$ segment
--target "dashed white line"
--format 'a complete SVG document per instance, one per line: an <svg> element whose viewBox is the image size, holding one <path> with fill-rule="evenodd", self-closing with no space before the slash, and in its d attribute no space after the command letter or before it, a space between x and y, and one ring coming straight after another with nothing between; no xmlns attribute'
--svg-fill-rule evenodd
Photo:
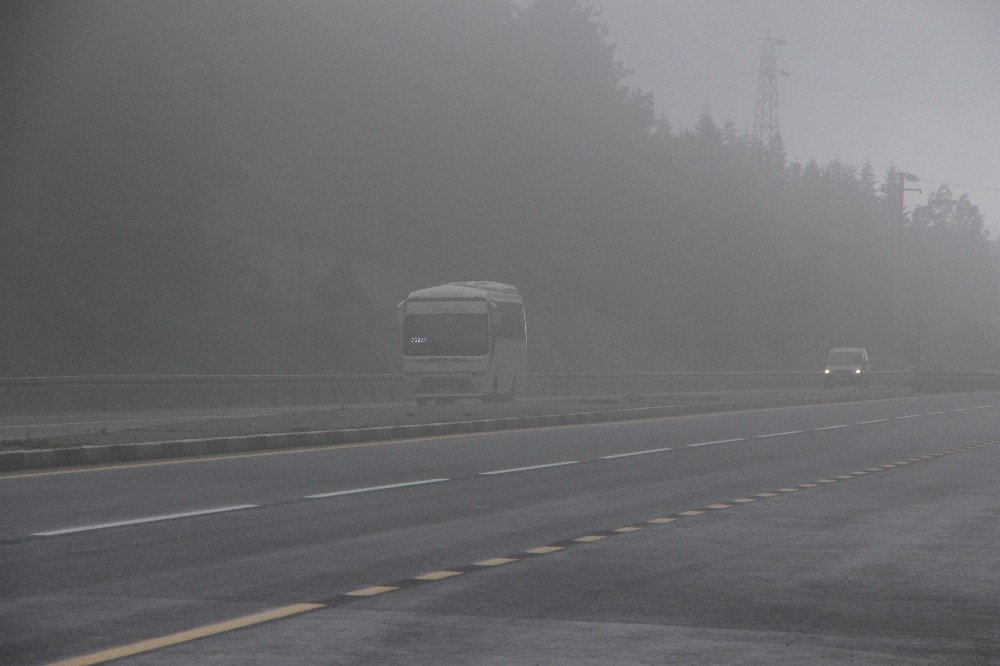
<svg viewBox="0 0 1000 666"><path fill-rule="evenodd" d="M980 405L982 406L977 406L973 408L975 409L979 409L990 408L994 406L992 405Z"/></svg>
<svg viewBox="0 0 1000 666"><path fill-rule="evenodd" d="M876 423L885 422L889 419L883 418L879 419L876 419L857 422L856 425L862 425Z"/></svg>
<svg viewBox="0 0 1000 666"><path fill-rule="evenodd" d="M967 411L971 409L972 408L956 408L949 411L956 412Z"/></svg>
<svg viewBox="0 0 1000 666"><path fill-rule="evenodd" d="M812 431L819 431L849 427L853 424L839 424L835 425L813 428Z"/></svg>
<svg viewBox="0 0 1000 666"><path fill-rule="evenodd" d="M260 505L249 504L216 508L180 513L155 516L84 526L33 533L32 536L53 536L78 532L91 531L123 526L162 521L241 510L255 508Z"/></svg>
<svg viewBox="0 0 1000 666"><path fill-rule="evenodd" d="M697 447L707 446L717 444L731 443L741 441L745 441L746 438L734 438L730 439L727 439L710 441L694 443L685 445L692 448Z"/></svg>
<svg viewBox="0 0 1000 666"><path fill-rule="evenodd" d="M578 464L579 461L574 460L531 466L490 471L478 473L481 475L494 475L518 472L567 465Z"/></svg>
<svg viewBox="0 0 1000 666"><path fill-rule="evenodd" d="M948 413L948 410L941 410L939 411L935 411L927 412L926 415L938 415Z"/></svg>
<svg viewBox="0 0 1000 666"><path fill-rule="evenodd" d="M899 420L913 418L921 416L921 414L909 414L911 415L906 415L894 417L894 420Z"/></svg>
<svg viewBox="0 0 1000 666"><path fill-rule="evenodd" d="M802 430L797 430L793 431L788 431L756 435L755 438L765 438L781 436L785 435L798 434L802 433Z"/></svg>
<svg viewBox="0 0 1000 666"><path fill-rule="evenodd" d="M438 478L392 484L353 489L310 495L304 497L314 499L370 492L413 486L444 482L450 480L446 478Z"/></svg>
<svg viewBox="0 0 1000 666"><path fill-rule="evenodd" d="M657 453L661 452L672 451L673 447L666 447L657 449L645 450L619 454L600 456L599 459L604 459L606 460L626 457L643 455Z"/></svg>

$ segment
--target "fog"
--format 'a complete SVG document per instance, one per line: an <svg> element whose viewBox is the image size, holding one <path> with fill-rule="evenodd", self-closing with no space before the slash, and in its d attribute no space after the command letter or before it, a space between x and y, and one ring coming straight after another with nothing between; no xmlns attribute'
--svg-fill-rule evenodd
<svg viewBox="0 0 1000 666"><path fill-rule="evenodd" d="M527 312L529 367L533 371L817 369L832 346L867 346L875 369L1000 369L997 251L975 190L924 183L901 202L883 186L900 171L970 183L949 143L928 126L922 134L875 119L859 104L830 117L828 92L793 85L797 78L820 77L810 44L837 44L837 21L775 24L790 45L779 62L794 75L780 81L785 146L761 147L751 140L754 78L717 76L720 66L741 73L755 68L756 41L704 62L677 49L643 52L649 21L662 19L664 39L679 28L647 3L607 3L605 15L576 2L221 2L18 2L0 9L0 63L3 176L0 182L0 374L389 372L398 368L399 336L393 308L409 291L455 280L497 280L518 286ZM686 39L709 41L720 29L740 40L760 37L762 25L684 22ZM989 3L933 4L944 25L953 11L963 25L996 25ZM989 97L967 96L948 122L973 129L972 115L997 117ZM953 24L934 47L973 53ZM670 70L709 85L693 101L688 86L666 83ZM998 88L995 71L971 66L949 79L994 75L979 88ZM906 12L909 2L879 4L886 16ZM873 121L883 130L884 141L864 139ZM998 173L985 171L974 184L995 186ZM996 131L976 143L996 146ZM990 47L979 31L971 43ZM682 14L697 4L673 3Z"/></svg>

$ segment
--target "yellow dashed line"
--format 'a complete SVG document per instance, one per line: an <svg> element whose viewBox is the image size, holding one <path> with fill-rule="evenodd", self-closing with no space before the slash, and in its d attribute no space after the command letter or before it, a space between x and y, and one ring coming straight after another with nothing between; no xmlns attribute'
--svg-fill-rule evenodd
<svg viewBox="0 0 1000 666"><path fill-rule="evenodd" d="M416 580L431 581L441 580L449 577L461 575L462 572L446 570L442 570L420 575L414 577Z"/></svg>
<svg viewBox="0 0 1000 666"><path fill-rule="evenodd" d="M655 524L664 524L677 521L677 518L665 517L658 517L656 518L650 519L645 522Z"/></svg>
<svg viewBox="0 0 1000 666"><path fill-rule="evenodd" d="M857 471L849 473L853 476L858 476L865 475L868 473L865 471Z"/></svg>
<svg viewBox="0 0 1000 666"><path fill-rule="evenodd" d="M896 467L896 465L888 464L884 465L882 465L882 468L885 469L890 469Z"/></svg>
<svg viewBox="0 0 1000 666"><path fill-rule="evenodd" d="M866 471L869 472L873 472L882 471L882 467L875 467L871 468L866 468L865 472Z"/></svg>
<svg viewBox="0 0 1000 666"><path fill-rule="evenodd" d="M910 464L906 461L896 461L895 464L898 465L903 465Z"/></svg>
<svg viewBox="0 0 1000 666"><path fill-rule="evenodd" d="M498 557L497 558L493 558L473 563L477 566L486 567L498 566L517 561L517 558L506 558Z"/></svg>
<svg viewBox="0 0 1000 666"><path fill-rule="evenodd" d="M614 529L613 531L619 533L628 533L638 531L642 529L641 527L633 526L625 526Z"/></svg>
<svg viewBox="0 0 1000 666"><path fill-rule="evenodd" d="M282 607L237 619L214 624L158 638L151 639L79 657L56 662L53 666L88 666L126 657L167 647L257 624L326 607L322 604L302 603Z"/></svg>
<svg viewBox="0 0 1000 666"><path fill-rule="evenodd" d="M777 493L763 492L764 493L760 493L756 494L756 497L766 498L775 497L777 496Z"/></svg>
<svg viewBox="0 0 1000 666"><path fill-rule="evenodd" d="M731 504L713 504L707 506L708 509L721 510L733 507Z"/></svg>
<svg viewBox="0 0 1000 666"><path fill-rule="evenodd" d="M364 597L371 596L393 591L400 589L398 587L377 585L352 591L345 594L348 596Z"/></svg>
<svg viewBox="0 0 1000 666"><path fill-rule="evenodd" d="M573 539L574 542L586 543L589 542L595 542L607 538L606 536L600 535L587 535Z"/></svg>
<svg viewBox="0 0 1000 666"><path fill-rule="evenodd" d="M695 516L700 515L704 513L704 511L698 510L690 510L684 511L679 513L678 515L683 516Z"/></svg>
<svg viewBox="0 0 1000 666"><path fill-rule="evenodd" d="M558 551L565 549L561 546L543 546L529 549L524 552L534 554L547 554Z"/></svg>
<svg viewBox="0 0 1000 666"><path fill-rule="evenodd" d="M756 501L756 499L752 498L738 498L733 500L731 500L735 503L748 503Z"/></svg>
<svg viewBox="0 0 1000 666"><path fill-rule="evenodd" d="M836 475L835 478L837 479L841 479L843 480L852 478L851 475Z"/></svg>
<svg viewBox="0 0 1000 666"><path fill-rule="evenodd" d="M778 492L788 493L792 492L796 492L800 489L796 488L792 488L786 487L787 488L782 488L778 489Z"/></svg>
<svg viewBox="0 0 1000 666"><path fill-rule="evenodd" d="M817 487L818 484L812 483L803 483L798 485L801 487L804 488L812 488Z"/></svg>
<svg viewBox="0 0 1000 666"><path fill-rule="evenodd" d="M817 483L826 483L824 484L836 483L836 479L821 479L817 481L819 482Z"/></svg>

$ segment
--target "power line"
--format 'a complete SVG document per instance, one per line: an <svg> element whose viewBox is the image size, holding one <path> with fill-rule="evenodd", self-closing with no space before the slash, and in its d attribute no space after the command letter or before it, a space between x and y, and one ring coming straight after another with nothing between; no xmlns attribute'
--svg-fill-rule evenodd
<svg viewBox="0 0 1000 666"><path fill-rule="evenodd" d="M903 99L893 95L888 95L882 91L862 88L853 90L832 85L825 81L809 77L800 77L796 80L801 81L831 90L861 98L868 96L880 97L886 101L897 104L936 111L940 113L960 113L975 116L995 122L1000 122L999 117L978 111L960 107L944 105L915 102Z"/></svg>
<svg viewBox="0 0 1000 666"><path fill-rule="evenodd" d="M924 179L920 179L921 182L940 185L945 185L951 187L957 187L974 190L979 190L996 192L1000 192L1000 188L983 186L969 185L958 183L949 183Z"/></svg>

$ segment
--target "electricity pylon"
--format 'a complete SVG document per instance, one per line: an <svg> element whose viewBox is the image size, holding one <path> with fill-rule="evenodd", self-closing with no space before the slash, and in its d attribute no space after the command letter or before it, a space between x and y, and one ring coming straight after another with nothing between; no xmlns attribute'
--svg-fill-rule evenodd
<svg viewBox="0 0 1000 666"><path fill-rule="evenodd" d="M775 46L787 44L784 40L772 37L769 30L767 36L763 38L751 40L763 42L758 73L758 81L755 113L752 134L754 140L760 147L770 150L773 146L779 131L779 120L777 79L779 75L788 77L788 72L777 69Z"/></svg>

